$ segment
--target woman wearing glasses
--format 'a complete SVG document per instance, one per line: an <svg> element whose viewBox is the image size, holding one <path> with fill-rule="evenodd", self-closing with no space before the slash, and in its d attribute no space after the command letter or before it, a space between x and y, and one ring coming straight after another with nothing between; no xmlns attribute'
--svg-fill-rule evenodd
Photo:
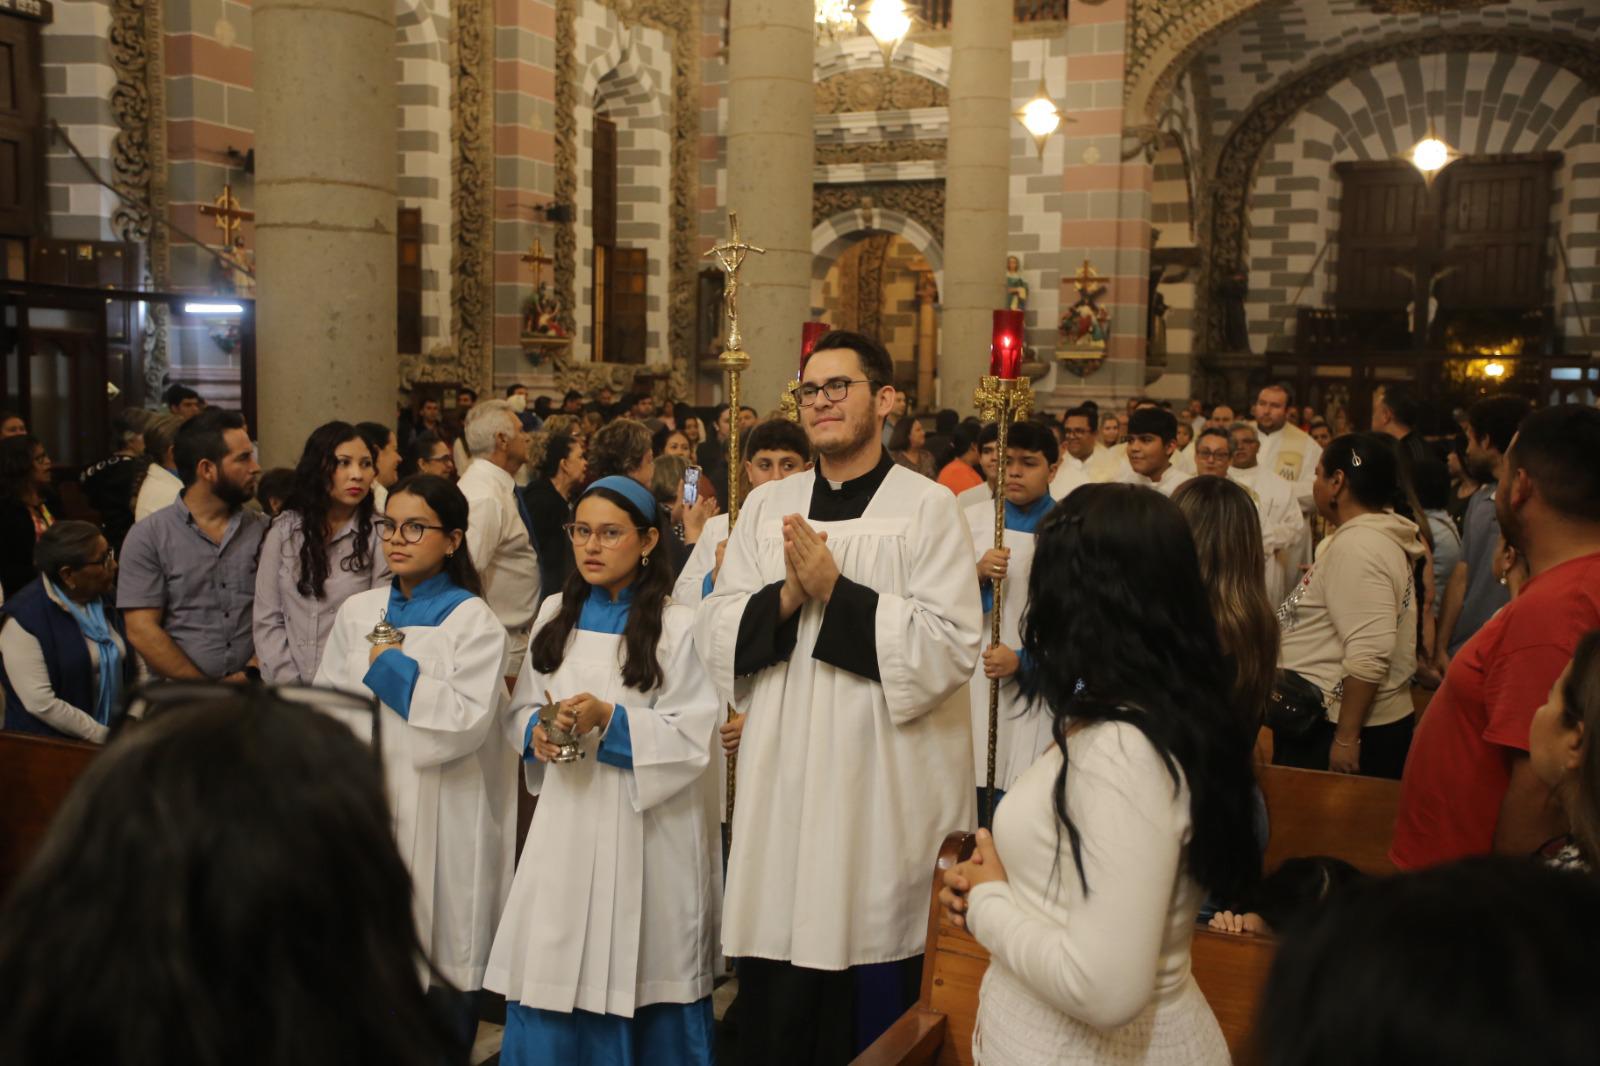
<svg viewBox="0 0 1600 1066"><path fill-rule="evenodd" d="M440 477L421 476L399 483L388 497L386 514L374 521L393 580L383 586L354 594L341 606L315 679L317 685L373 694L380 700L382 757L399 846L414 881L414 906L420 937L437 972L455 987L429 989L460 1023L459 1037L469 1045L476 1024L468 993L481 987L493 931L510 887L515 835L515 761L499 741L508 653L506 631L481 596L481 581L464 546L469 507L460 490ZM366 638L381 620L403 633L403 643L373 644Z"/></svg>
<svg viewBox="0 0 1600 1066"><path fill-rule="evenodd" d="M542 608L513 697L509 728L539 799L508 905L497 934L485 983L509 1001L500 1061L507 1066L563 1062L710 1063L713 1056L712 982L721 880L717 804L720 776L707 770L721 705L692 647L693 610L668 602L674 580L651 491L630 477L612 476L599 479L580 499L568 531L577 568ZM580 758L569 762L551 739L574 735Z"/></svg>
<svg viewBox="0 0 1600 1066"><path fill-rule="evenodd" d="M272 683L308 683L315 675L339 607L353 594L388 585L389 573L374 526L374 496L377 454L356 427L340 420L319 426L306 440L283 511L274 520L263 541L256 577L252 633L263 679Z"/></svg>
<svg viewBox="0 0 1600 1066"><path fill-rule="evenodd" d="M113 602L117 563L106 539L94 525L79 521L61 521L42 532L32 554L40 575L7 599L0 617L0 678L6 695L5 730L103 743L112 722L123 712L122 691L133 678L133 662L127 648L122 619Z"/></svg>

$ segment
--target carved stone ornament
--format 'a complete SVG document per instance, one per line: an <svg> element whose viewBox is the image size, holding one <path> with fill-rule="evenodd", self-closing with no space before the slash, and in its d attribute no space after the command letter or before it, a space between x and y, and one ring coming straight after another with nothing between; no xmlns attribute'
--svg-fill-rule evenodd
<svg viewBox="0 0 1600 1066"><path fill-rule="evenodd" d="M480 387L493 376L493 178L493 0L454 0L453 9L451 112L452 116L451 336L450 359L453 377L418 380L452 380ZM431 366L439 347L421 362Z"/></svg>
<svg viewBox="0 0 1600 1066"><path fill-rule="evenodd" d="M113 0L109 50L116 82L109 101L117 130L112 143L112 185L134 204L122 200L112 213L111 228L119 240L147 245L146 268L152 289L165 290L169 283L169 235L166 225L155 225L153 220L167 217L167 155L162 6L158 0ZM167 349L167 307L157 303L141 339L146 397L159 396L170 364Z"/></svg>
<svg viewBox="0 0 1600 1066"><path fill-rule="evenodd" d="M816 84L816 112L820 114L898 110L949 106L948 89L935 82L905 70L855 69L825 78Z"/></svg>
<svg viewBox="0 0 1600 1066"><path fill-rule="evenodd" d="M834 216L849 210L879 208L897 211L917 221L931 233L938 247L944 247L945 185L944 180L919 180L817 185L813 191L813 227Z"/></svg>
<svg viewBox="0 0 1600 1066"><path fill-rule="evenodd" d="M1277 131L1298 112L1352 74L1380 64L1440 53L1508 53L1540 60L1565 68L1600 90L1600 50L1581 40L1477 28L1442 33L1432 32L1372 45L1356 46L1288 82L1258 104L1235 125L1220 149L1209 196L1201 201L1197 229L1207 250L1196 290L1199 351L1227 351L1227 302L1215 297L1219 285L1246 274L1248 198L1258 162Z"/></svg>
<svg viewBox="0 0 1600 1066"><path fill-rule="evenodd" d="M1168 98L1182 70L1210 36L1268 0L1129 0L1127 19L1126 62L1124 92L1127 121L1134 125L1156 123L1162 103Z"/></svg>
<svg viewBox="0 0 1600 1066"><path fill-rule="evenodd" d="M946 159L948 142L944 139L919 140L878 141L860 144L833 144L817 143L815 150L815 161L819 165L877 164L903 162L936 161Z"/></svg>
<svg viewBox="0 0 1600 1066"><path fill-rule="evenodd" d="M410 388L419 383L448 384L478 384L482 366L472 358L465 358L456 343L440 342L423 354L400 354L400 386Z"/></svg>
<svg viewBox="0 0 1600 1066"><path fill-rule="evenodd" d="M671 42L673 99L671 120L672 140L668 240L668 348L671 357L670 386L674 399L690 395L696 312L697 257L696 253L700 67L698 51L700 35L700 0L601 0L626 25L642 25L661 31ZM577 0L557 0L556 59L555 202L571 204L577 201L578 133L576 119L578 72L575 49ZM577 256L575 222L555 226L555 284L569 308L576 307ZM569 311L566 326L572 333L576 326Z"/></svg>

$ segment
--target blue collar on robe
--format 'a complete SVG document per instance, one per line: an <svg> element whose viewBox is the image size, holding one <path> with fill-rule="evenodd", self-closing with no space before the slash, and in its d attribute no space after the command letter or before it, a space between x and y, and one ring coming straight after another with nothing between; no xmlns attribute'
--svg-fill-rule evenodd
<svg viewBox="0 0 1600 1066"><path fill-rule="evenodd" d="M621 635L624 631L634 598L634 586L630 584L621 590L616 599L612 600L610 592L598 585L591 586L589 595L581 610L577 629L611 635Z"/></svg>
<svg viewBox="0 0 1600 1066"><path fill-rule="evenodd" d="M1047 491L1037 500L1026 506L1018 506L1009 500L1005 501L1005 529L1016 532L1034 534L1056 502Z"/></svg>
<svg viewBox="0 0 1600 1066"><path fill-rule="evenodd" d="M447 573L440 573L415 587L408 599L401 590L399 577L393 579L385 620L397 628L408 626L436 626L442 624L458 605L473 598L474 594L455 583Z"/></svg>

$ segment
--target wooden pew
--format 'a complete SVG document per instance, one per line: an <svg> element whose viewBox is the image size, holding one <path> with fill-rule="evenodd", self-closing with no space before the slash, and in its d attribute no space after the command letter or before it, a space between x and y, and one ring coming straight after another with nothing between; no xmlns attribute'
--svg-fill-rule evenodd
<svg viewBox="0 0 1600 1066"><path fill-rule="evenodd" d="M72 786L99 750L95 745L0 731L0 900L10 890L39 845Z"/></svg>
<svg viewBox="0 0 1600 1066"><path fill-rule="evenodd" d="M1341 858L1367 873L1380 876L1396 872L1387 855L1397 814L1400 789L1399 781L1267 765L1257 767L1258 781L1266 799L1270 829L1263 869L1270 872L1290 857L1323 855Z"/></svg>
<svg viewBox="0 0 1600 1066"><path fill-rule="evenodd" d="M932 883L921 993L917 1004L854 1061L859 1066L970 1066L979 989L989 954L970 934L943 921L937 898L945 871L971 854L971 835L957 832L946 837L937 858ZM1393 873L1387 854L1398 803L1398 782L1268 765L1258 767L1258 777L1266 799L1271 829L1265 864L1269 871L1291 856L1327 855L1342 858L1370 874ZM1218 1020L1235 1063L1252 1062L1250 1044L1256 1008L1276 951L1273 939L1229 934L1197 927L1191 947L1191 971Z"/></svg>

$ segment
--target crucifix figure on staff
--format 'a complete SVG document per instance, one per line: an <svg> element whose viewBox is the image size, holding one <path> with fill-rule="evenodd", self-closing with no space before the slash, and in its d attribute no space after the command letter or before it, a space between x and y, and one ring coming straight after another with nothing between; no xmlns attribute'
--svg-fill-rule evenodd
<svg viewBox="0 0 1600 1066"><path fill-rule="evenodd" d="M740 445L740 380L742 372L749 366L750 356L743 350L738 318L739 271L749 253L765 254L765 249L741 240L737 212L729 211L729 238L713 246L705 255L714 258L727 274L724 299L728 330L726 345L718 360L725 373L726 397L729 413L729 429L727 445L727 511L730 534L738 519L740 504L740 474L742 469ZM731 839L736 793L737 752L727 756L727 774L725 808L726 830ZM734 722L737 712L730 702L727 709L729 723Z"/></svg>

